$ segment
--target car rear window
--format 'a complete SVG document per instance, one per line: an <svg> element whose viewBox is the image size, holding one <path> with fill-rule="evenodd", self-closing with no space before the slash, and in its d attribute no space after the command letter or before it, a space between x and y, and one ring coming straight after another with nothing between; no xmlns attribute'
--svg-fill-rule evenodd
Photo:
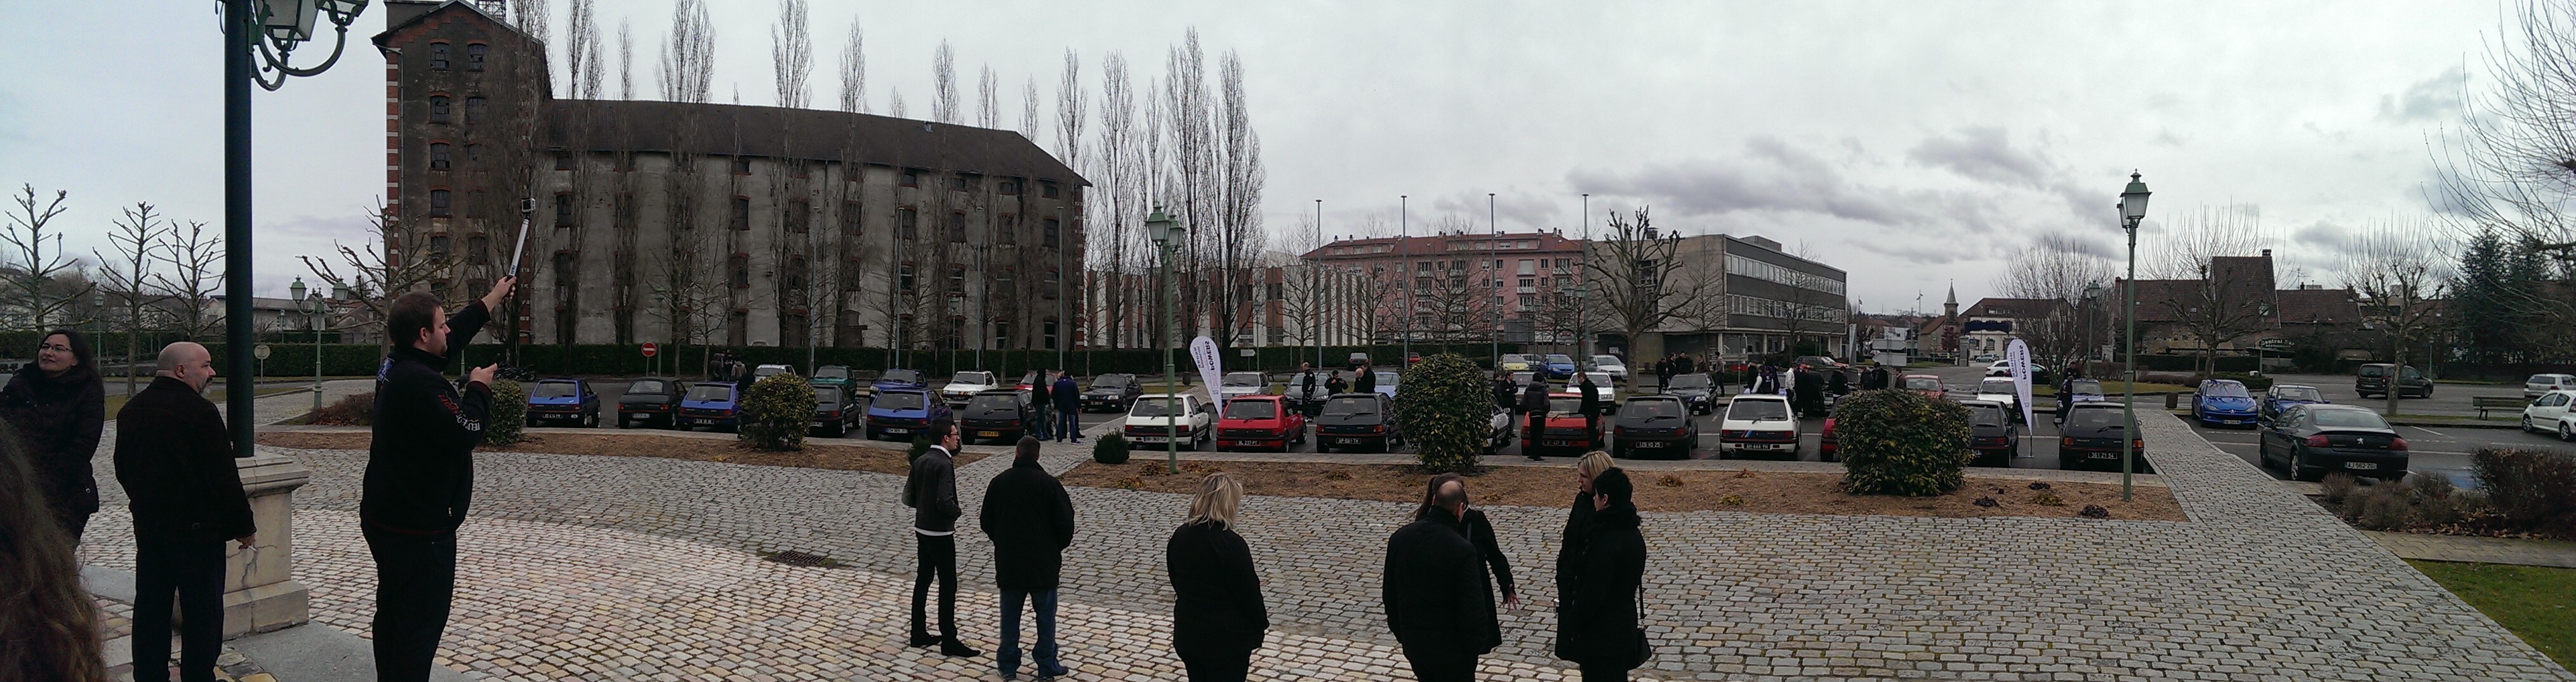
<svg viewBox="0 0 2576 682"><path fill-rule="evenodd" d="M644 380L630 383L626 390L627 393L642 394L660 394L665 393L669 390L665 382L654 380Z"/></svg>
<svg viewBox="0 0 2576 682"><path fill-rule="evenodd" d="M1276 402L1269 400L1237 400L1228 402L1224 415L1226 418L1243 419L1269 419L1277 416Z"/></svg>
<svg viewBox="0 0 2576 682"><path fill-rule="evenodd" d="M1166 409L1167 404L1175 412L1187 409L1187 401L1176 398L1166 398L1147 396L1137 400L1131 409L1131 416L1145 417L1168 416Z"/></svg>
<svg viewBox="0 0 2576 682"><path fill-rule="evenodd" d="M839 402L839 393L837 388L826 386L817 386L812 388L816 401L820 404L833 404Z"/></svg>
<svg viewBox="0 0 2576 682"><path fill-rule="evenodd" d="M978 395L971 398L968 405L969 410L990 411L1011 411L1017 409L1018 401L1013 395Z"/></svg>
<svg viewBox="0 0 2576 682"><path fill-rule="evenodd" d="M1998 405L1968 405L1972 425L1998 426L2006 424L2006 412Z"/></svg>
<svg viewBox="0 0 2576 682"><path fill-rule="evenodd" d="M981 385L993 383L993 375L988 372L958 372L952 376L950 383L967 384L977 384Z"/></svg>
<svg viewBox="0 0 2576 682"><path fill-rule="evenodd" d="M1770 400L1738 400L1730 404L1726 419L1731 420L1786 420L1790 418L1787 405L1784 401Z"/></svg>
<svg viewBox="0 0 2576 682"><path fill-rule="evenodd" d="M1983 393L2008 394L2016 394L2019 390L2015 382L2009 379L1998 380L1989 379L1981 382L1978 392Z"/></svg>
<svg viewBox="0 0 2576 682"><path fill-rule="evenodd" d="M1260 386L1265 383L1262 374L1251 372L1239 372L1225 374L1221 380L1223 385L1231 387Z"/></svg>
<svg viewBox="0 0 2576 682"><path fill-rule="evenodd" d="M686 398L693 401L716 401L729 400L732 396L732 386L720 384L698 384L690 388Z"/></svg>
<svg viewBox="0 0 2576 682"><path fill-rule="evenodd" d="M2108 427L2117 428L2120 424L2120 410L2115 408L2074 409L2065 424L2070 431L2076 429L2092 429Z"/></svg>
<svg viewBox="0 0 2576 682"><path fill-rule="evenodd" d="M1683 410L1680 402L1675 400L1635 400L1622 407L1621 416L1651 417L1656 416L1682 416Z"/></svg>
<svg viewBox="0 0 2576 682"><path fill-rule="evenodd" d="M531 393L532 397L570 397L576 395L576 385L569 382L540 382L534 386Z"/></svg>
<svg viewBox="0 0 2576 682"><path fill-rule="evenodd" d="M841 367L828 366L818 369L815 373L814 378L823 379L843 379L848 378L849 374L848 369Z"/></svg>
<svg viewBox="0 0 2576 682"><path fill-rule="evenodd" d="M923 394L907 392L878 393L872 400L872 405L879 408L892 409L919 409L925 406Z"/></svg>
<svg viewBox="0 0 2576 682"><path fill-rule="evenodd" d="M1378 410L1378 401L1370 398L1354 397L1345 397L1329 399L1322 412L1326 414L1359 415L1364 414L1375 414Z"/></svg>
<svg viewBox="0 0 2576 682"><path fill-rule="evenodd" d="M1712 386L1708 377L1702 374L1675 375L1665 387L1678 389L1687 388L1708 388Z"/></svg>
<svg viewBox="0 0 2576 682"><path fill-rule="evenodd" d="M2321 399L2321 395L2318 390L2308 387L2295 387L2278 387L2273 391L2280 399L2289 400L2315 401Z"/></svg>
<svg viewBox="0 0 2576 682"><path fill-rule="evenodd" d="M2377 366L2364 366L2359 369L2359 376L2364 377L2379 377L2384 376L2384 368Z"/></svg>
<svg viewBox="0 0 2576 682"><path fill-rule="evenodd" d="M1939 390L1943 388L1941 381L1936 378L1924 377L1920 378L1910 377L1904 380L1905 388L1911 390Z"/></svg>
<svg viewBox="0 0 2576 682"><path fill-rule="evenodd" d="M2320 426L2339 427L2389 428L2387 424L2379 415L2365 410L2345 409L2331 409L2312 412L2314 422Z"/></svg>
<svg viewBox="0 0 2576 682"><path fill-rule="evenodd" d="M1581 404L1580 398L1568 397L1551 397L1549 403L1550 412L1570 413L1579 412Z"/></svg>
<svg viewBox="0 0 2576 682"><path fill-rule="evenodd" d="M2103 389L2099 380L2074 380L2070 386L2073 393L2094 394L2101 394Z"/></svg>

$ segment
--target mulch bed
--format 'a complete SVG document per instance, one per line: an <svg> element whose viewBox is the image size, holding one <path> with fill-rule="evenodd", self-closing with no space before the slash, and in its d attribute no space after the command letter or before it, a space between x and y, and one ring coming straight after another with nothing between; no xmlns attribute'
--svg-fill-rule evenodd
<svg viewBox="0 0 2576 682"><path fill-rule="evenodd" d="M1846 494L1840 473L1728 471L1637 472L1635 501L1641 510L1667 512L1719 510L1764 513L1946 517L2076 517L2089 506L2100 506L2114 519L2178 521L2189 520L2166 487L2137 487L2132 501L2122 502L2118 485L2054 482L2035 490L2031 481L1967 477L1965 487L1946 495L1921 498ZM1409 466L1313 463L1183 461L1181 474L1165 474L1163 462L1133 462L1119 466L1087 462L1059 477L1067 485L1191 494L1204 473L1223 470L1244 483L1246 494L1417 503L1430 477ZM1469 494L1480 504L1555 507L1570 504L1578 485L1570 467L1500 466L1468 479ZM1993 506L1978 505L1980 499L1991 499Z"/></svg>
<svg viewBox="0 0 2576 682"><path fill-rule="evenodd" d="M485 445L477 450L551 454L651 457L697 461L902 474L909 472L907 450L825 443L810 438L802 451L776 452L757 450L736 442L642 434L548 434L529 434L519 443L501 446ZM259 434L258 443L283 448L366 450L372 437L363 433L320 433L276 432ZM954 458L959 467L982 458L984 454L966 453Z"/></svg>

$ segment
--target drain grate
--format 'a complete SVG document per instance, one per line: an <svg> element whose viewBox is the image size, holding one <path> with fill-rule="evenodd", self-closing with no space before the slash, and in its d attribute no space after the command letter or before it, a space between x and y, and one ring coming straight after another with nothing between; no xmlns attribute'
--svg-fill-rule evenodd
<svg viewBox="0 0 2576 682"><path fill-rule="evenodd" d="M762 559L772 562L801 567L837 567L844 564L828 557L792 550L774 552L765 552L761 554Z"/></svg>

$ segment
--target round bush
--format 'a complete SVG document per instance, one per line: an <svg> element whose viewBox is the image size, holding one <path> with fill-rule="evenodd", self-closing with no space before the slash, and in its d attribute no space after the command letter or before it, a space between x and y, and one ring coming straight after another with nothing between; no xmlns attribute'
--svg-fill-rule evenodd
<svg viewBox="0 0 2576 682"><path fill-rule="evenodd" d="M1492 385L1484 372L1474 363L1456 354L1439 354L1426 359L1405 373L1394 407L1403 437L1417 446L1417 458L1425 469L1436 471L1468 471L1475 466L1490 436L1490 417L1493 407Z"/></svg>
<svg viewBox="0 0 2576 682"><path fill-rule="evenodd" d="M1122 435L1117 433L1107 433L1095 439L1092 456L1096 462L1109 465L1121 465L1127 463L1129 456L1129 445Z"/></svg>
<svg viewBox="0 0 2576 682"><path fill-rule="evenodd" d="M1859 392L1838 402L1834 414L1840 455L1847 471L1846 486L1851 493L1920 496L1941 495L1963 486L1963 468L1972 456L1966 446L1970 435L1968 413L1964 406L1901 389L1883 389Z"/></svg>
<svg viewBox="0 0 2576 682"><path fill-rule="evenodd" d="M498 379L490 386L491 398L491 409L484 423L484 443L495 445L506 445L516 443L522 439L526 418L527 389L517 381Z"/></svg>
<svg viewBox="0 0 2576 682"><path fill-rule="evenodd" d="M743 392L738 409L738 439L757 448L768 450L801 450L803 441L815 414L816 404L812 389L803 377L790 373L779 373L757 381Z"/></svg>

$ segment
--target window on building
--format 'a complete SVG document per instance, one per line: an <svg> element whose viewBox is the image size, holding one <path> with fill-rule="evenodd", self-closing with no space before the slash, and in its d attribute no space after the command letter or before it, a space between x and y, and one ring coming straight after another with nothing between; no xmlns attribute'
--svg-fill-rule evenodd
<svg viewBox="0 0 2576 682"><path fill-rule="evenodd" d="M558 171L568 171L573 170L573 158L571 154L565 153L558 153L554 155L554 169Z"/></svg>
<svg viewBox="0 0 2576 682"><path fill-rule="evenodd" d="M1050 268L1045 273L1042 285L1042 298L1053 300L1059 297L1060 275L1057 270Z"/></svg>
<svg viewBox="0 0 2576 682"><path fill-rule="evenodd" d="M948 292L953 294L965 292L965 286L966 268L962 265L950 265L948 279Z"/></svg>
<svg viewBox="0 0 2576 682"><path fill-rule="evenodd" d="M1285 299L1284 288L1284 283L1280 281L1272 281L1267 284L1267 299L1275 301Z"/></svg>
<svg viewBox="0 0 2576 682"><path fill-rule="evenodd" d="M488 238L482 235L473 235L467 239L467 260L469 264L481 265L490 263Z"/></svg>
<svg viewBox="0 0 2576 682"><path fill-rule="evenodd" d="M917 211L909 206L897 209L897 226L898 238L908 240L917 238Z"/></svg>
<svg viewBox="0 0 2576 682"><path fill-rule="evenodd" d="M966 242L966 215L962 212L955 212L948 215L947 233L949 241L956 242Z"/></svg>
<svg viewBox="0 0 2576 682"><path fill-rule="evenodd" d="M810 203L803 200L794 200L789 202L785 216L785 228L787 232L799 234L808 233L810 229L809 222L811 211Z"/></svg>
<svg viewBox="0 0 2576 682"><path fill-rule="evenodd" d="M1060 197L1060 187L1055 183L1052 182L1042 183L1042 197L1051 199Z"/></svg>
<svg viewBox="0 0 2576 682"><path fill-rule="evenodd" d="M625 230L631 230L637 228L635 199L631 193L619 193L614 199L613 217L616 229Z"/></svg>
<svg viewBox="0 0 2576 682"><path fill-rule="evenodd" d="M858 236L862 234L862 215L859 202L845 201L841 205L840 214L841 228L846 236Z"/></svg>
<svg viewBox="0 0 2576 682"><path fill-rule="evenodd" d="M972 187L969 178L964 175L956 175L948 178L946 182L948 189L961 192L967 191Z"/></svg>
<svg viewBox="0 0 2576 682"><path fill-rule="evenodd" d="M451 190L442 189L434 189L429 192L430 210L430 216L450 216Z"/></svg>
<svg viewBox="0 0 2576 682"><path fill-rule="evenodd" d="M1042 222L1042 245L1048 247L1060 247L1060 221L1056 218L1045 218Z"/></svg>
<svg viewBox="0 0 2576 682"><path fill-rule="evenodd" d="M997 226L996 240L1002 244L1016 244L1016 215L1008 214L1002 214L996 217Z"/></svg>
<svg viewBox="0 0 2576 682"><path fill-rule="evenodd" d="M1526 275L1535 273L1534 261L1530 259L1519 259L1517 262L1518 270L1518 274Z"/></svg>
<svg viewBox="0 0 2576 682"><path fill-rule="evenodd" d="M444 235L434 235L429 238L429 248L431 257L437 261L443 262L449 259L451 255L451 237Z"/></svg>
<svg viewBox="0 0 2576 682"><path fill-rule="evenodd" d="M1532 288L1536 286L1535 278L1529 277L1523 277L1518 279L1518 286L1522 288Z"/></svg>
<svg viewBox="0 0 2576 682"><path fill-rule="evenodd" d="M451 123L451 99L446 96L432 96L428 98L429 108L429 121L433 123Z"/></svg>
<svg viewBox="0 0 2576 682"><path fill-rule="evenodd" d="M552 275L559 290L574 283L577 279L573 271L574 258L570 252L559 250L552 255Z"/></svg>
<svg viewBox="0 0 2576 682"><path fill-rule="evenodd" d="M429 168L433 170L446 170L451 167L450 158L450 145L446 143L429 143Z"/></svg>
<svg viewBox="0 0 2576 682"><path fill-rule="evenodd" d="M1018 181L1010 179L1005 179L997 182L997 190L999 194L1006 195L1018 195L1020 192L1020 185Z"/></svg>
<svg viewBox="0 0 2576 682"><path fill-rule="evenodd" d="M488 99L481 97L467 97L465 104L464 121L468 124L488 121Z"/></svg>
<svg viewBox="0 0 2576 682"><path fill-rule="evenodd" d="M808 266L806 258L801 255L790 256L785 272L786 280L784 284L791 291L802 291L808 286Z"/></svg>
<svg viewBox="0 0 2576 682"><path fill-rule="evenodd" d="M747 175L751 174L751 160L747 157L736 156L731 159L731 172L736 175Z"/></svg>
<svg viewBox="0 0 2576 682"><path fill-rule="evenodd" d="M443 42L431 42L429 52L429 68L433 70L448 70L450 66L450 44Z"/></svg>
<svg viewBox="0 0 2576 682"><path fill-rule="evenodd" d="M1042 348L1048 350L1054 350L1058 348L1059 326L1057 321L1050 319L1042 322Z"/></svg>
<svg viewBox="0 0 2576 682"><path fill-rule="evenodd" d="M728 258L728 269L731 286L735 288L748 288L750 284L750 272L748 254L735 253Z"/></svg>
<svg viewBox="0 0 2576 682"><path fill-rule="evenodd" d="M1010 323L1006 321L996 321L992 323L994 333L993 342L995 348L1010 348Z"/></svg>
<svg viewBox="0 0 2576 682"><path fill-rule="evenodd" d="M489 52L489 45L480 43L470 43L467 47L466 54L467 71L483 71Z"/></svg>
<svg viewBox="0 0 2576 682"><path fill-rule="evenodd" d="M808 165L804 163L796 161L790 161L785 163L788 169L789 178L810 178L810 171Z"/></svg>
<svg viewBox="0 0 2576 682"><path fill-rule="evenodd" d="M575 201L570 193L559 193L554 196L554 203L555 225L559 227L569 227L574 225L575 211Z"/></svg>
<svg viewBox="0 0 2576 682"><path fill-rule="evenodd" d="M919 183L918 172L908 170L901 173L899 185L903 187L917 187Z"/></svg>
<svg viewBox="0 0 2576 682"><path fill-rule="evenodd" d="M731 201L730 228L736 230L748 230L750 213L748 197L736 196Z"/></svg>
<svg viewBox="0 0 2576 682"><path fill-rule="evenodd" d="M992 288L1002 292L1007 296L1011 292L1015 291L1014 284L1014 270L1010 268L1002 268L996 270L993 275Z"/></svg>
<svg viewBox="0 0 2576 682"><path fill-rule="evenodd" d="M897 287L898 291L909 293L915 290L915 266L910 263L904 263L898 266L897 275Z"/></svg>

